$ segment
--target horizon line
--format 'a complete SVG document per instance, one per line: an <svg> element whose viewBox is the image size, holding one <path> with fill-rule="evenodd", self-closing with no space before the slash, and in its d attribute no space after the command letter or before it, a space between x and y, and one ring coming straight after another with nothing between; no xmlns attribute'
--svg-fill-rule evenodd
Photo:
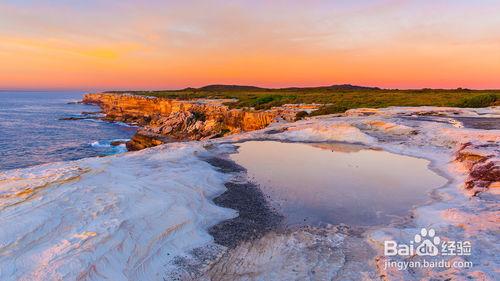
<svg viewBox="0 0 500 281"><path fill-rule="evenodd" d="M216 83L212 84L208 84L198 87L189 86L180 88L161 87L147 88L139 88L133 87L129 88L113 87L94 87L85 89L81 88L28 88L0 88L0 92L48 92L46 91L61 92L69 91L78 92L103 92L126 91L148 91L152 92L157 91L179 91L189 89L198 89L210 86L228 86L251 87L255 87L265 89L270 89L274 90L295 88L299 89L304 88L317 88L337 86L348 86L372 88L377 88L381 90L460 90L483 91L499 91L500 89L488 88L471 88L465 87L441 88L425 87L391 88L387 88L376 86L369 86L346 83L325 85L307 86L296 86L274 87L268 87L255 85L241 84L219 84Z"/></svg>

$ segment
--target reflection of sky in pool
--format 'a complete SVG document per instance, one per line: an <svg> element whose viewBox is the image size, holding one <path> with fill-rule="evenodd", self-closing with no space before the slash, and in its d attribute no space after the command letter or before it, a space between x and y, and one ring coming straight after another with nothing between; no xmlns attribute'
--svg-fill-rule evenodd
<svg viewBox="0 0 500 281"><path fill-rule="evenodd" d="M263 190L287 217L287 223L292 225L304 223L315 224L320 222L331 223L342 223L360 225L374 225L389 222L393 216L404 216L416 204L425 202L429 191L445 184L447 180L426 168L430 161L347 144L319 144L285 143L269 141L251 141L240 144L239 152L230 156L233 160L247 169L249 177L259 184Z"/></svg>

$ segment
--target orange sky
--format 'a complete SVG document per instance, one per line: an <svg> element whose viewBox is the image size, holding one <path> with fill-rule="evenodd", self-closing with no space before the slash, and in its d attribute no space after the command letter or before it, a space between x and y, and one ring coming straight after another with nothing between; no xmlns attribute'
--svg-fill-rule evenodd
<svg viewBox="0 0 500 281"><path fill-rule="evenodd" d="M162 1L156 0L138 1L107 1L91 0L76 4L71 1L1 1L0 9L0 89L145 89L178 88L216 83L247 84L273 87L325 85L347 83L394 88L440 87L500 88L500 18L497 14L500 5L498 1L437 1L230 1Z"/></svg>

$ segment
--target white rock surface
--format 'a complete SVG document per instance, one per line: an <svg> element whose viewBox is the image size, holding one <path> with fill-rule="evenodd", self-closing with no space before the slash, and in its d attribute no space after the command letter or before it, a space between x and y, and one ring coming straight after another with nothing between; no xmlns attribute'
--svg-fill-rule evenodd
<svg viewBox="0 0 500 281"><path fill-rule="evenodd" d="M455 154L464 143L471 142L469 148L494 160L499 158L500 131L463 128L452 122L406 119L401 116L439 115L451 118L455 116L500 116L499 109L409 108L387 108L350 110L343 117L320 117L292 123L275 124L267 129L204 142L175 143L137 152L102 158L91 158L65 163L56 163L0 173L0 280L163 280L175 266L175 257L188 255L195 248L213 245L213 238L206 232L210 226L237 215L235 211L215 206L210 199L225 191L224 183L229 178L196 156L205 150L202 145L253 139L300 141L339 141L364 144L411 156L432 160L431 169L450 179L450 183L433 194L434 202L414 210L414 221L401 225L380 226L355 237L333 230L319 235L314 231L272 233L253 243L244 243L216 259L201 270L200 279L216 276L223 280L366 280L382 278L387 280L461 279L499 280L498 240L500 236L498 181L474 196L463 187L471 169L455 159ZM409 271L385 270L380 266L384 259L381 246L385 238L408 242L418 229L432 226L443 239L472 240L473 254L467 258L474 262L474 267L462 270L444 269L420 269ZM373 246L373 254L368 249L368 244ZM328 250L329 255L317 255Z"/></svg>
<svg viewBox="0 0 500 281"><path fill-rule="evenodd" d="M235 211L215 206L210 199L225 190L224 183L226 176L216 171L207 163L198 159L194 154L202 149L199 144L174 144L115 157L91 158L64 164L44 165L22 170L2 173L0 183L1 201L0 222L0 280L161 280L165 273L166 265L176 257L214 240L206 231L209 226L236 215ZM28 189L32 191L28 196L15 195Z"/></svg>

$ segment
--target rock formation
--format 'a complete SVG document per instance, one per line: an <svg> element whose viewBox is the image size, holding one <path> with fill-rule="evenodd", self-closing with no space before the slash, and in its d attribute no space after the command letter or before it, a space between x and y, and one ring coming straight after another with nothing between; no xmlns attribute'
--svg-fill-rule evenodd
<svg viewBox="0 0 500 281"><path fill-rule="evenodd" d="M456 153L455 161L462 164L468 173L468 176L465 182L465 189L472 195L476 195L487 190L488 188L498 186L500 181L500 159L493 153L485 153L485 151L478 148L470 142L467 142L460 147Z"/></svg>
<svg viewBox="0 0 500 281"><path fill-rule="evenodd" d="M187 100L178 100L125 94L102 93L84 95L83 103L99 104L105 115L104 120L119 121L142 126L127 144L128 150L137 150L161 144L170 141L210 139L236 133L261 129L280 118L291 121L295 118L295 113L302 110L300 106L279 108L266 111L258 111L251 109L232 109L222 103L229 100L211 100L207 99Z"/></svg>

